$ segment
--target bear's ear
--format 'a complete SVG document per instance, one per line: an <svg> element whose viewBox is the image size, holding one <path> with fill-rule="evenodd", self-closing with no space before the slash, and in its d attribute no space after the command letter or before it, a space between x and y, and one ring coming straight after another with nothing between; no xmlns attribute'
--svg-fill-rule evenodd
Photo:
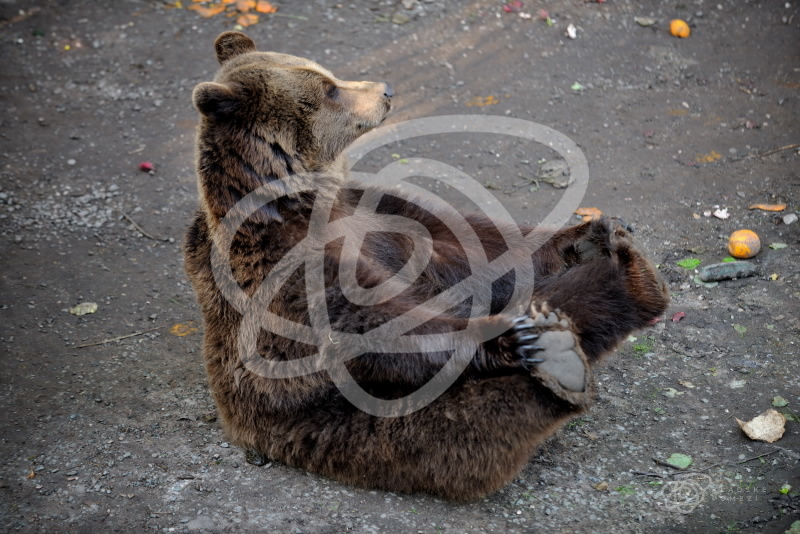
<svg viewBox="0 0 800 534"><path fill-rule="evenodd" d="M220 64L235 56L248 52L255 51L256 47L254 41L246 35L240 32L235 32L231 31L220 34L215 41L215 48L218 60Z"/></svg>
<svg viewBox="0 0 800 534"><path fill-rule="evenodd" d="M210 116L216 119L224 119L230 116L237 108L239 98L233 88L228 85L212 82L204 82L197 85L194 90L192 97L195 108L201 113L206 116Z"/></svg>

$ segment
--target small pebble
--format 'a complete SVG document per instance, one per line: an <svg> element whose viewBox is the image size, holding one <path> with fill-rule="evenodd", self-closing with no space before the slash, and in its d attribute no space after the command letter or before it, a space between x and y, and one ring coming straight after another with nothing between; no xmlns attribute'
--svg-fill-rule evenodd
<svg viewBox="0 0 800 534"><path fill-rule="evenodd" d="M792 213L793 214L787 214L782 217L783 222L785 225L789 225L794 223L798 220L798 216L797 215Z"/></svg>
<svg viewBox="0 0 800 534"><path fill-rule="evenodd" d="M75 159L69 159L67 162L68 165L75 165L77 163Z"/></svg>
<svg viewBox="0 0 800 534"><path fill-rule="evenodd" d="M229 443L225 442L223 442L219 445L223 448L228 448L230 447Z"/></svg>

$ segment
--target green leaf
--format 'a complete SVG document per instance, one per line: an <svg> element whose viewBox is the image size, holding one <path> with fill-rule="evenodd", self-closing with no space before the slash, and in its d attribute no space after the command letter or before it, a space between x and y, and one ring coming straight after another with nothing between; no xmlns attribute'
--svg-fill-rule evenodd
<svg viewBox="0 0 800 534"><path fill-rule="evenodd" d="M775 242L777 243L773 243L769 244L769 248L776 250L783 249L788 247L789 246L785 243Z"/></svg>
<svg viewBox="0 0 800 534"><path fill-rule="evenodd" d="M742 338L747 331L747 329L745 326L738 324L734 324L733 327L740 335Z"/></svg>
<svg viewBox="0 0 800 534"><path fill-rule="evenodd" d="M776 396L773 398L772 405L774 407L784 407L788 405L788 401L781 396Z"/></svg>
<svg viewBox="0 0 800 534"><path fill-rule="evenodd" d="M678 266L688 269L693 269L698 266L701 262L701 260L694 258L687 258L677 262Z"/></svg>
<svg viewBox="0 0 800 534"><path fill-rule="evenodd" d="M781 414L785 417L787 421L800 422L800 418L793 413L791 412L784 412Z"/></svg>
<svg viewBox="0 0 800 534"><path fill-rule="evenodd" d="M694 462L691 456L679 453L674 453L667 459L666 463L676 468L681 469L686 469Z"/></svg>
<svg viewBox="0 0 800 534"><path fill-rule="evenodd" d="M586 88L583 85L578 82L576 82L571 86L571 90L578 92L582 91Z"/></svg>
<svg viewBox="0 0 800 534"><path fill-rule="evenodd" d="M730 256L728 256L722 259L723 264L724 263L728 263L737 261L736 259Z"/></svg>
<svg viewBox="0 0 800 534"><path fill-rule="evenodd" d="M628 485L624 485L616 488L615 491L623 495L635 495L636 493L635 488L632 486Z"/></svg>
<svg viewBox="0 0 800 534"><path fill-rule="evenodd" d="M784 495L787 495L791 489L791 485L790 485L787 483L786 482L779 490L779 492Z"/></svg>

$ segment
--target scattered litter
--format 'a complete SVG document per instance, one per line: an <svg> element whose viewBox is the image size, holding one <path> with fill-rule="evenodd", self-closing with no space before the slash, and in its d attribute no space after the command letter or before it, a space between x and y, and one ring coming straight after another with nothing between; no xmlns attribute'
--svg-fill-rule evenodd
<svg viewBox="0 0 800 534"><path fill-rule="evenodd" d="M750 439L769 443L773 443L783 436L785 429L786 418L780 413L773 409L769 409L760 415L747 422L742 421L736 418L737 423L744 432Z"/></svg>
<svg viewBox="0 0 800 534"><path fill-rule="evenodd" d="M668 465L678 469L687 469L693 462L692 457L688 455L680 453L674 453L665 461Z"/></svg>
<svg viewBox="0 0 800 534"><path fill-rule="evenodd" d="M764 211L777 212L784 211L788 205L782 203L780 204L754 204L749 206L750 211L755 209Z"/></svg>
<svg viewBox="0 0 800 534"><path fill-rule="evenodd" d="M602 211L595 207L583 207L575 210L574 214L581 216L583 221L586 222L593 220L599 220L602 215Z"/></svg>
<svg viewBox="0 0 800 534"><path fill-rule="evenodd" d="M543 21L548 25L546 26L552 26L555 24L554 20L550 17L548 12L544 9L540 9L538 13L538 18Z"/></svg>
<svg viewBox="0 0 800 534"><path fill-rule="evenodd" d="M277 14L278 7L266 0L223 0L219 1L203 0L193 0L192 4L185 9L195 11L205 18L209 18L222 14L229 18L236 17L235 23L238 27L242 28L250 26L259 22L259 15L256 13L267 14ZM292 15L280 15L287 17L307 20L307 17ZM177 2L169 6L179 8L184 7L181 2Z"/></svg>
<svg viewBox="0 0 800 534"><path fill-rule="evenodd" d="M670 35L681 38L687 38L690 36L691 32L689 25L684 21L680 19L675 19L670 22Z"/></svg>
<svg viewBox="0 0 800 534"><path fill-rule="evenodd" d="M84 302L70 308L69 311L72 315L81 316L94 313L97 311L98 307L97 303L91 302Z"/></svg>
<svg viewBox="0 0 800 534"><path fill-rule="evenodd" d="M693 269L700 265L701 260L696 258L686 258L679 261L678 260L677 265L686 269Z"/></svg>
<svg viewBox="0 0 800 534"><path fill-rule="evenodd" d="M140 171L146 172L150 172L154 170L154 164L148 161L144 161L140 163L138 167Z"/></svg>
<svg viewBox="0 0 800 534"><path fill-rule="evenodd" d="M728 250L731 256L738 259L746 259L751 258L759 253L761 246L760 238L754 231L746 229L742 229L733 232L729 237L728 246Z"/></svg>
<svg viewBox="0 0 800 534"><path fill-rule="evenodd" d="M769 277L770 280L772 281L776 281L779 277L780 276L776 273L772 273Z"/></svg>
<svg viewBox="0 0 800 534"><path fill-rule="evenodd" d="M772 405L774 407L784 407L788 405L788 401L781 396L776 396L773 398Z"/></svg>
<svg viewBox="0 0 800 534"><path fill-rule="evenodd" d="M728 385L729 388L734 389L739 389L743 388L746 384L746 380L740 379L733 379Z"/></svg>
<svg viewBox="0 0 800 534"><path fill-rule="evenodd" d="M503 11L507 13L516 13L520 11L523 6L522 2L517 0L509 2L503 6Z"/></svg>
<svg viewBox="0 0 800 534"><path fill-rule="evenodd" d="M712 212L713 216L719 219L724 220L728 219L730 216L729 211L728 213L728 208L718 208Z"/></svg>
<svg viewBox="0 0 800 534"><path fill-rule="evenodd" d="M657 19L650 17L634 17L634 21L639 25L643 27L649 27L654 25L657 23Z"/></svg>
<svg viewBox="0 0 800 534"><path fill-rule="evenodd" d="M673 388L666 388L662 393L663 396L670 398L674 398L677 396L685 394Z"/></svg>
<svg viewBox="0 0 800 534"><path fill-rule="evenodd" d="M792 487L790 484L786 483L787 484L783 484L779 491L782 495L786 495L790 492Z"/></svg>
<svg viewBox="0 0 800 534"><path fill-rule="evenodd" d="M794 223L798 221L798 216L795 214L787 214L782 217L782 220L785 225L789 225Z"/></svg>
<svg viewBox="0 0 800 534"><path fill-rule="evenodd" d="M671 320L676 323L681 321L685 316L685 312L681 311L679 312L678 312L673 315Z"/></svg>
<svg viewBox="0 0 800 534"><path fill-rule="evenodd" d="M570 22L566 30L566 36L573 40L577 38L577 30L575 26L571 23Z"/></svg>
<svg viewBox="0 0 800 534"><path fill-rule="evenodd" d="M704 282L712 282L724 280L736 279L748 277L756 274L756 266L750 262L744 261L734 261L708 265L699 270L698 278Z"/></svg>
<svg viewBox="0 0 800 534"><path fill-rule="evenodd" d="M578 82L576 82L571 85L571 90L575 92L580 92L584 90L585 90L585 86L584 86Z"/></svg>
<svg viewBox="0 0 800 534"><path fill-rule="evenodd" d="M605 492L609 490L609 486L607 482L606 481L602 481L592 486L594 490Z"/></svg>
<svg viewBox="0 0 800 534"><path fill-rule="evenodd" d="M769 244L769 248L774 250L778 250L783 249L788 247L787 243L776 242L774 243Z"/></svg>

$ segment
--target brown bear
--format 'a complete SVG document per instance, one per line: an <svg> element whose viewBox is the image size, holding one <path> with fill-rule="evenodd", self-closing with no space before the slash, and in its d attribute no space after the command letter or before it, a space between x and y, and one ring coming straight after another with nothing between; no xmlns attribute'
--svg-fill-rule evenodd
<svg viewBox="0 0 800 534"><path fill-rule="evenodd" d="M349 180L341 153L359 136L381 124L389 111L393 90L387 83L342 81L313 61L282 54L257 51L253 41L243 33L225 32L214 43L221 68L213 81L198 84L192 99L201 116L197 139L197 172L201 206L186 237L185 264L205 319L204 354L210 385L224 428L233 442L249 451L250 460L269 458L357 486L403 492L424 492L459 501L476 499L502 487L520 471L542 441L590 405L593 391L592 366L635 329L645 327L668 307L668 289L651 263L638 252L624 222L606 218L563 229L522 228L477 215L465 215L468 226L456 232L436 203ZM481 272L470 259L476 255L505 262L500 270ZM484 288L489 299L479 304L468 292ZM415 393L435 384L421 403ZM471 280L481 284L463 292L460 284ZM358 215L365 204L374 211L370 217ZM399 320L407 321L391 331L383 328ZM511 304L526 298L520 312ZM471 233L476 239L462 239L458 233Z"/></svg>

